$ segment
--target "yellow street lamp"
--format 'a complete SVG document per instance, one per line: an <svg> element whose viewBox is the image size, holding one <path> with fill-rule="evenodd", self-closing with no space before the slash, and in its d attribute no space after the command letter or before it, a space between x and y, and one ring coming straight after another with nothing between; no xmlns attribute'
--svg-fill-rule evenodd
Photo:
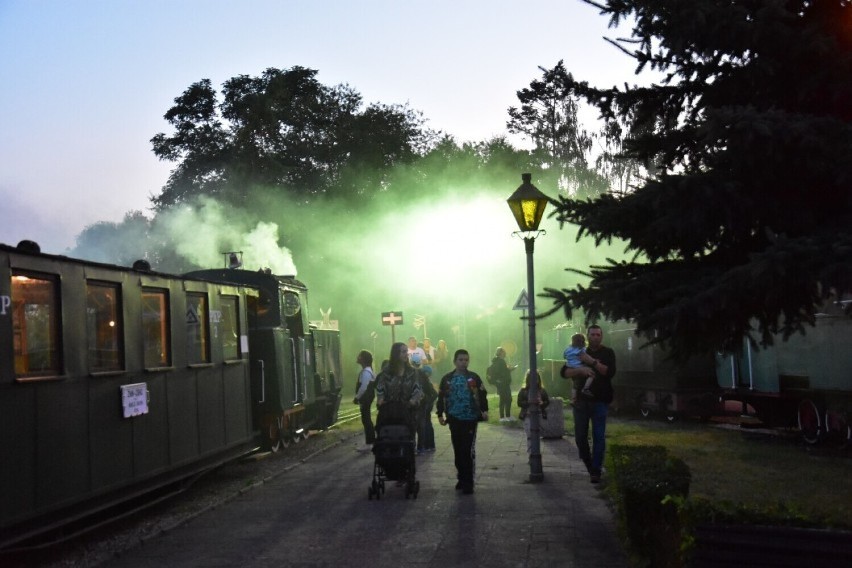
<svg viewBox="0 0 852 568"><path fill-rule="evenodd" d="M528 303L530 384L527 397L530 401L540 399L540 389L537 379L538 375L536 358L534 265L533 260L535 238L544 232L538 229L549 199L531 183L531 173L523 173L522 178L523 184L506 200L520 229L516 234L521 235L525 243L527 266L527 279ZM538 405L530 405L528 409L530 424L530 482L543 482L543 472L540 448L540 424L541 410Z"/></svg>

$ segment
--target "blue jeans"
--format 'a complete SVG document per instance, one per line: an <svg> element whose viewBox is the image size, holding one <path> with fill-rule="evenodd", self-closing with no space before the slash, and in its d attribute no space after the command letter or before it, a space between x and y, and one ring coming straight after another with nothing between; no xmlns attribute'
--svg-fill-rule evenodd
<svg viewBox="0 0 852 568"><path fill-rule="evenodd" d="M575 442L581 459L589 469L590 473L599 475L604 462L606 421L608 410L608 404L601 402L579 400L573 407L573 411L575 435ZM592 447L590 452L589 439L589 422L592 426Z"/></svg>

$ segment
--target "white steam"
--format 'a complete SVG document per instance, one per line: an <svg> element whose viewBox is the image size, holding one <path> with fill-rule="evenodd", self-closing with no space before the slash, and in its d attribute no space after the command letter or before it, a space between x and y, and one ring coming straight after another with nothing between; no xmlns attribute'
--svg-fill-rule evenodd
<svg viewBox="0 0 852 568"><path fill-rule="evenodd" d="M178 254L199 267L218 267L224 265L223 253L241 250L244 269L255 270L268 267L274 274L295 276L297 272L290 251L278 244L278 224L263 222L253 223L245 219L239 211L232 208L226 208L213 200L202 199L194 207L183 207L159 217L158 222L170 237Z"/></svg>

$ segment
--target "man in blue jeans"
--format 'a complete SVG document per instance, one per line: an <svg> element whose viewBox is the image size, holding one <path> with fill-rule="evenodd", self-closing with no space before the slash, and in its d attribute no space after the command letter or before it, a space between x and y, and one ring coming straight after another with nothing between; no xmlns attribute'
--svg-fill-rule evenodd
<svg viewBox="0 0 852 568"><path fill-rule="evenodd" d="M606 421L609 405L613 399L612 379L616 371L616 360L614 351L602 344L603 334L601 327L593 324L587 331L588 347L579 359L586 365L578 368L563 366L561 372L563 378L573 380L576 388L581 389L586 378L592 375L595 379L590 387L592 397L581 397L574 403L573 410L575 441L580 457L586 466L592 483L599 483L604 460ZM589 426L591 422L592 445L591 450L589 444Z"/></svg>

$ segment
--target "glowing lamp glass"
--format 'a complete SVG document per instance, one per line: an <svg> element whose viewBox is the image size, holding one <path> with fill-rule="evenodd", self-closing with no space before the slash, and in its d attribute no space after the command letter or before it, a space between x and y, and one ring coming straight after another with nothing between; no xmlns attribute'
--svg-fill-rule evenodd
<svg viewBox="0 0 852 568"><path fill-rule="evenodd" d="M533 185L531 183L531 174L526 173L522 175L523 183L512 195L507 201L520 230L525 232L538 230L545 209L549 199Z"/></svg>

